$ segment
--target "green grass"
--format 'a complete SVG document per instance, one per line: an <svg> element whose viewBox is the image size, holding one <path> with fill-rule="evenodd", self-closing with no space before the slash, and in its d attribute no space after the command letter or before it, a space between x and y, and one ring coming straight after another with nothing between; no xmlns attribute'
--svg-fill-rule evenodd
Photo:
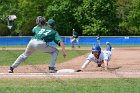
<svg viewBox="0 0 140 93"><path fill-rule="evenodd" d="M44 79L0 79L0 92L3 93L139 93L140 89L140 79L76 79L62 80L58 79L54 80Z"/></svg>
<svg viewBox="0 0 140 93"><path fill-rule="evenodd" d="M0 65L8 65L8 66L12 64L20 54L21 54L25 51L19 50L14 51L16 50L3 50L1 51L0 52L0 58L1 56L0 61ZM33 64L31 65L38 64L48 64L50 62L50 58L51 58L50 54L46 53L39 52L35 52L22 64L24 65L29 64L27 65ZM81 55L85 55L83 54L87 53L91 51L83 50L67 50L67 57L65 58L63 58L61 50L60 51L58 55L57 60L56 62L59 63L66 62L64 61L71 60L73 58L77 57Z"/></svg>

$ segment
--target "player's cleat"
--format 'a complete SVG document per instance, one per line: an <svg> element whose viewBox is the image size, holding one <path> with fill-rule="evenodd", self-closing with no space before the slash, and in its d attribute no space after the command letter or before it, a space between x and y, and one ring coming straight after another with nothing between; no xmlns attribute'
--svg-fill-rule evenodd
<svg viewBox="0 0 140 93"><path fill-rule="evenodd" d="M14 73L13 69L14 71L13 67L10 67L9 71L8 69L8 73Z"/></svg>
<svg viewBox="0 0 140 93"><path fill-rule="evenodd" d="M49 73L56 73L57 71L55 67L49 67Z"/></svg>

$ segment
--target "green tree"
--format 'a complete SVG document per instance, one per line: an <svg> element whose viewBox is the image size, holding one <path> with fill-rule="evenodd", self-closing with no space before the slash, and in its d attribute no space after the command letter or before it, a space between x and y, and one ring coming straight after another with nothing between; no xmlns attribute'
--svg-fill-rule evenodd
<svg viewBox="0 0 140 93"><path fill-rule="evenodd" d="M114 35L115 31L117 31L117 23L118 25L116 14L116 0L83 0L83 3L81 7L79 7L76 19L78 20L79 24L83 24L81 25L82 27L84 36L85 35L98 35L96 34L105 35Z"/></svg>
<svg viewBox="0 0 140 93"><path fill-rule="evenodd" d="M140 29L139 25L140 19L140 11L139 13L140 5L140 1L138 0L0 0L1 5L0 8L0 20L1 26L0 24L0 29L5 29L2 31L4 31L8 28L5 28L7 24L7 20L6 20L8 15L13 15L13 14L17 16L17 20L14 21L14 28L12 29L12 33L5 33L8 35L16 35L17 32L18 34L23 36L32 35L32 31L31 33L32 28L36 25L35 20L37 16L42 16L46 17L47 20L51 18L53 18L57 23L58 30L61 35L72 35L72 30L73 28L77 30L80 35L98 35L96 34L105 35L140 35Z"/></svg>
<svg viewBox="0 0 140 93"><path fill-rule="evenodd" d="M78 27L77 22L75 19L74 15L78 6L78 4L80 4L82 0L52 0L54 1L50 3L46 10L45 14L47 18L54 18L52 19L56 20L59 33L62 35L71 35L72 33L72 29L74 28L78 30L80 33L79 28L81 27Z"/></svg>
<svg viewBox="0 0 140 93"><path fill-rule="evenodd" d="M32 31L31 33L32 28L36 25L35 22L36 17L39 16L43 16L45 6L46 6L44 2L41 1L43 0L19 0L18 7L19 7L18 9L19 13L18 16L18 20L17 24L18 24L17 28L17 32L18 30L20 35L26 35L24 36L28 35L32 35Z"/></svg>
<svg viewBox="0 0 140 93"><path fill-rule="evenodd" d="M10 31L7 27L7 25L0 23L0 36L5 36L9 35Z"/></svg>
<svg viewBox="0 0 140 93"><path fill-rule="evenodd" d="M127 26L129 34L134 35L140 35L140 1L138 0L132 0L132 3L131 4L129 13L127 17L128 21Z"/></svg>
<svg viewBox="0 0 140 93"><path fill-rule="evenodd" d="M129 34L127 26L128 20L128 18L127 17L130 10L131 0L118 0L117 3L118 7L117 8L117 15L119 19L119 28L118 33L119 31L118 35L128 35Z"/></svg>

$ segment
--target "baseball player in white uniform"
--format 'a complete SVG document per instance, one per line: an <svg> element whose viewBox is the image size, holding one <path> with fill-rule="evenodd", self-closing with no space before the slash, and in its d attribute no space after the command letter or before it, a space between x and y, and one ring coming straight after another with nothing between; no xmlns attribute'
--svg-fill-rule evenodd
<svg viewBox="0 0 140 93"><path fill-rule="evenodd" d="M104 51L102 51L99 45L97 45L93 46L92 51L86 59L86 60L81 67L83 69L85 69L91 61L93 61L98 64L96 65L99 67L101 67L103 63L104 65L105 70L109 69L108 68L108 63L111 59L111 54L112 56L111 50L111 46L109 42L106 42L106 50Z"/></svg>

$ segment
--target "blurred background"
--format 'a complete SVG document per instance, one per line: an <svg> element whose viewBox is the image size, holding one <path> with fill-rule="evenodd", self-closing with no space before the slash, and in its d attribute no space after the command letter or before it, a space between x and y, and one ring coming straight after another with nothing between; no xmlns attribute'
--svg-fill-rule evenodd
<svg viewBox="0 0 140 93"><path fill-rule="evenodd" d="M139 36L140 34L140 24L139 26L140 20L140 0L0 0L0 5L1 3L0 10L0 36L31 36L32 34L31 30L36 24L35 25L35 20L37 16L44 16L47 20L51 18L53 18L57 23L57 28L61 36L70 36L72 35L72 31L73 27L81 36L97 36L98 34L101 36Z"/></svg>

